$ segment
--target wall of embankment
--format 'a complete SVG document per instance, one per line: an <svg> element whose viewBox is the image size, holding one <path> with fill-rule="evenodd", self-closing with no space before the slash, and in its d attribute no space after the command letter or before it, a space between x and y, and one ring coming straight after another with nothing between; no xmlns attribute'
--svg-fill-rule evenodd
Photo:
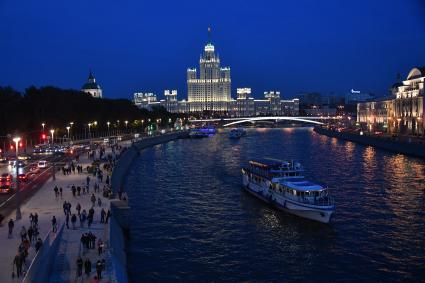
<svg viewBox="0 0 425 283"><path fill-rule="evenodd" d="M354 142L365 145L369 145L374 147L383 149L394 152L412 156L421 158L425 158L425 144L401 142L390 138L379 137L375 137L350 133L342 132L338 132L318 127L313 130L320 134L345 140Z"/></svg>
<svg viewBox="0 0 425 283"><path fill-rule="evenodd" d="M110 227L109 236L112 260L113 270L116 281L120 283L128 282L127 267L127 248L126 244L129 238L129 228L130 208L127 201L113 200L111 203L111 211L112 215L110 223ZM181 132L175 132L149 138L143 139L135 143L124 152L122 154L114 168L111 180L111 185L115 195L121 190L123 189L125 178L130 167L139 154L141 150L155 145L168 142L174 140L188 137L188 132L183 131Z"/></svg>

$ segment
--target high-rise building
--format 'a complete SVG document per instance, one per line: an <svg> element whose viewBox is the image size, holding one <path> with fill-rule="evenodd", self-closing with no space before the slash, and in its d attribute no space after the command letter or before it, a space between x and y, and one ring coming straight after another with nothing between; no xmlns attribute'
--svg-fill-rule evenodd
<svg viewBox="0 0 425 283"><path fill-rule="evenodd" d="M219 56L215 54L215 48L210 39L209 41L205 46L199 62L200 66L199 73L199 78L197 78L197 70L192 68L187 69L188 101L190 105L190 111L193 112L204 111L204 110L217 112L218 111L227 111L227 102L231 101L231 86L230 67L220 67L220 60Z"/></svg>
<svg viewBox="0 0 425 283"><path fill-rule="evenodd" d="M92 97L98 98L102 98L102 90L99 84L97 84L95 79L91 71L91 69L89 75L87 82L82 86L81 91L88 93L92 95Z"/></svg>

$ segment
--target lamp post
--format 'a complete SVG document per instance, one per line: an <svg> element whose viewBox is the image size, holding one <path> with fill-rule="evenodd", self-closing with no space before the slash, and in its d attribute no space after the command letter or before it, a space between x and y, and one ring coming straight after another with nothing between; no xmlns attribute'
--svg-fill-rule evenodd
<svg viewBox="0 0 425 283"><path fill-rule="evenodd" d="M16 190L16 201L17 205L16 210L16 219L19 220L22 218L20 207L20 203L19 190L20 192L19 185L19 164L18 159L19 143L21 139L20 137L16 137L12 139L15 143L16 149Z"/></svg>
<svg viewBox="0 0 425 283"><path fill-rule="evenodd" d="M90 132L91 126L93 124L89 123L88 122L89 135L89 139L91 139L91 130Z"/></svg>
<svg viewBox="0 0 425 283"><path fill-rule="evenodd" d="M126 119L125 124L126 132L127 134L127 129L128 121Z"/></svg>
<svg viewBox="0 0 425 283"><path fill-rule="evenodd" d="M70 123L70 128L72 129L74 122L70 122L69 125Z"/></svg>
<svg viewBox="0 0 425 283"><path fill-rule="evenodd" d="M108 120L107 124L108 130L108 138L110 135L110 123Z"/></svg>
<svg viewBox="0 0 425 283"><path fill-rule="evenodd" d="M51 129L50 131L52 139L52 145L54 142L54 129Z"/></svg>
<svg viewBox="0 0 425 283"><path fill-rule="evenodd" d="M68 142L70 138L70 126L68 126L66 127L68 134Z"/></svg>
<svg viewBox="0 0 425 283"><path fill-rule="evenodd" d="M42 130L44 134L45 127L45 123L40 124L42 125Z"/></svg>

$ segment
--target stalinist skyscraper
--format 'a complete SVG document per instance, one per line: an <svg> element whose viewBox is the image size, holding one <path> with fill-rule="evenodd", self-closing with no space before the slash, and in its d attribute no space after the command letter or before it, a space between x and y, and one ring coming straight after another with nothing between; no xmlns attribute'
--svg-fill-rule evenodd
<svg viewBox="0 0 425 283"><path fill-rule="evenodd" d="M209 27L208 31L209 35L209 39L204 48L204 52L201 56L200 61L200 69L199 78L197 78L197 72L196 68L189 68L187 71L188 101L190 104L190 112L209 110L207 111L227 111L228 101L231 101L231 86L230 67L220 67L220 60L219 56L215 54L215 48L211 41L211 30Z"/></svg>

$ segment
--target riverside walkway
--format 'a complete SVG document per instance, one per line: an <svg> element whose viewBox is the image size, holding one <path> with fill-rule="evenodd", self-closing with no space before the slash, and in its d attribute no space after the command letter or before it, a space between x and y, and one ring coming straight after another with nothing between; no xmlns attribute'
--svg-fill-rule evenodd
<svg viewBox="0 0 425 283"><path fill-rule="evenodd" d="M18 247L21 242L20 232L23 225L27 230L30 226L29 213L37 213L39 219L38 224L41 240L51 231L51 220L54 215L60 227L66 222L63 207L64 200L71 203L71 214L77 214L76 209L77 203L80 203L82 210L88 211L92 206L90 198L94 192L93 186L96 181L99 185L99 191L95 193L96 201L94 217L92 226L88 229L86 220L84 227L80 227L80 220L76 221L76 230L72 229L71 219L69 223L69 229L65 227L62 233L58 232L59 248L52 265L50 269L49 282L90 282L96 274L96 261L105 259L106 267L102 274L101 282L113 282L113 273L110 263L110 257L108 233L109 226L100 222L100 212L102 208L107 212L110 207L110 202L108 198L103 197L103 189L108 172L101 167L104 173L103 182L99 182L92 174L88 174L85 168L93 161L85 154L80 156L78 164L84 168L84 173L73 173L63 176L62 171L56 172L56 180L50 179L25 203L21 206L22 220L16 220L12 235L8 237L8 221L15 218L15 213L6 216L3 224L0 228L0 282L21 282L23 278L12 277L12 271L16 274L16 270L13 266L13 260L18 251ZM84 260L88 257L92 263L92 268L89 278L84 273L83 267L83 277L78 277L76 261L79 255ZM85 250L80 243L81 235L90 231L96 236L96 242L95 249ZM90 193L81 194L74 197L71 190L72 185L81 187L86 186L87 176L90 176ZM23 266L23 273L27 271L36 254L33 242L29 250L29 254ZM97 250L97 239L101 239L104 243L104 252L98 257ZM53 189L55 186L62 187L63 191L62 196L55 197L55 193ZM97 203L97 198L101 198L101 207ZM106 155L110 154L112 150L108 149Z"/></svg>

